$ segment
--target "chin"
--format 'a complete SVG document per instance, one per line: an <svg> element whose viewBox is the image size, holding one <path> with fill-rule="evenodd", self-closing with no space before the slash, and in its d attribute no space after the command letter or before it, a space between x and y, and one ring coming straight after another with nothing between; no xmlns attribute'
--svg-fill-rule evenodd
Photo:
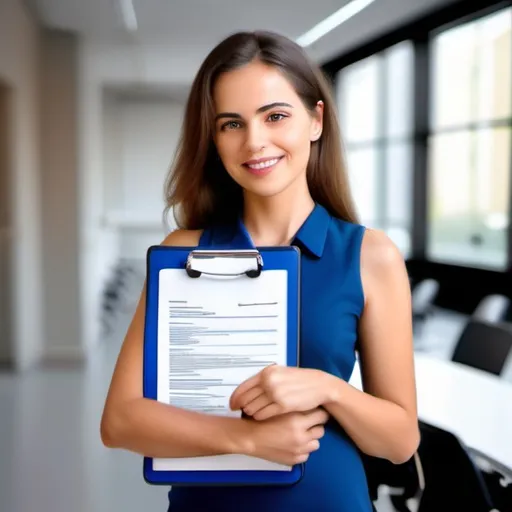
<svg viewBox="0 0 512 512"><path fill-rule="evenodd" d="M247 175L245 171L243 173L237 172L230 173L232 178L242 187L247 194L263 198L270 198L280 194L289 189L293 188L297 188L298 180L300 180L300 175L295 175L286 169L276 169L266 176L259 177Z"/></svg>
<svg viewBox="0 0 512 512"><path fill-rule="evenodd" d="M271 184L264 184L262 183L256 186L252 184L247 186L243 186L244 190L251 195L260 197L265 198L270 198L280 194L289 188L290 184L283 185Z"/></svg>

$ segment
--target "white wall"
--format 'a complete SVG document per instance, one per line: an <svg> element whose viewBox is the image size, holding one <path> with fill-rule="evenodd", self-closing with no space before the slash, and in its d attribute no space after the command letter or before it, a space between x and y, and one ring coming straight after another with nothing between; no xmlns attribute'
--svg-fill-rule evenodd
<svg viewBox="0 0 512 512"><path fill-rule="evenodd" d="M38 71L38 45L39 33L36 25L19 0L1 0L0 5L0 79L12 89L12 174L11 184L12 188L13 220L12 232L13 292L11 307L13 314L14 362L17 368L24 369L38 361L42 352L44 327L43 322L42 299L41 239L39 159L39 147L38 132L39 128L38 93L39 88Z"/></svg>
<svg viewBox="0 0 512 512"><path fill-rule="evenodd" d="M43 356L46 362L57 362L82 359L84 354L81 346L79 333L81 329L79 299L80 281L78 271L78 162L77 76L78 60L78 41L75 35L63 32L44 30L41 35L41 112L41 152L43 251L45 327L45 343Z"/></svg>
<svg viewBox="0 0 512 512"><path fill-rule="evenodd" d="M83 338L83 344L87 351L99 340L98 320L100 292L112 262L115 258L116 245L113 232L105 223L105 214L104 207L106 195L103 164L105 158L104 141L103 90L106 86L111 87L118 85L126 86L132 84L150 84L166 90L182 89L190 85L190 77L193 76L198 59L182 52L171 52L169 48L161 47L135 48L131 46L107 45L84 42L81 47L80 66L80 128L81 136L80 159L80 258L81 287Z"/></svg>
<svg viewBox="0 0 512 512"><path fill-rule="evenodd" d="M12 331L12 281L12 256L11 237L12 213L10 193L11 171L11 148L12 115L10 110L12 101L12 93L10 88L0 81L0 366L12 367L13 361L14 341Z"/></svg>
<svg viewBox="0 0 512 512"><path fill-rule="evenodd" d="M123 133L122 152L123 212L129 217L133 217L144 220L159 221L164 207L163 192L163 183L171 162L178 140L184 108L182 104L163 100L155 101L142 101L122 101L121 106L121 121Z"/></svg>
<svg viewBox="0 0 512 512"><path fill-rule="evenodd" d="M122 177L122 126L117 99L114 95L103 93L102 113L103 145L102 177L104 193L101 206L102 216L101 229L103 233L103 243L109 246L103 246L105 275L113 268L119 256L119 237L118 228L115 224L110 222L106 213L111 209L116 210L120 209L122 202L122 189L120 185Z"/></svg>
<svg viewBox="0 0 512 512"><path fill-rule="evenodd" d="M102 209L108 216L111 212L115 212L122 209L123 199L123 190L120 185L122 182L122 151L123 129L119 102L117 94L109 93L103 93L103 123L102 121L104 143L103 148L103 173L104 191Z"/></svg>
<svg viewBox="0 0 512 512"><path fill-rule="evenodd" d="M164 182L178 141L184 108L184 103L165 98L137 97L124 94L115 94L111 93L104 96L103 110L104 146L103 182L104 196L103 207L104 231L109 233L111 242L109 256L105 266L111 267L118 257L138 259L144 260L148 246L161 242L166 233L166 228L162 220L162 214L164 207Z"/></svg>
<svg viewBox="0 0 512 512"><path fill-rule="evenodd" d="M127 220L120 229L121 237L121 253L126 257L144 259L148 246L160 243L165 235L165 227L162 221L162 213L165 206L164 199L164 181L175 151L179 136L184 108L184 104L165 100L153 101L128 101L121 102L121 115L123 131L122 152L122 187L123 193L122 216Z"/></svg>

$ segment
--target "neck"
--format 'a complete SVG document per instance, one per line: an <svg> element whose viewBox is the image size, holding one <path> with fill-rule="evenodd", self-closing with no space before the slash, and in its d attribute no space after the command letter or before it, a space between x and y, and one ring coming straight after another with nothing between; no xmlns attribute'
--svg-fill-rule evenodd
<svg viewBox="0 0 512 512"><path fill-rule="evenodd" d="M245 194L244 201L243 221L253 241L256 246L274 246L289 245L299 229L314 208L314 203L306 184L300 192L292 187L272 197L264 197Z"/></svg>

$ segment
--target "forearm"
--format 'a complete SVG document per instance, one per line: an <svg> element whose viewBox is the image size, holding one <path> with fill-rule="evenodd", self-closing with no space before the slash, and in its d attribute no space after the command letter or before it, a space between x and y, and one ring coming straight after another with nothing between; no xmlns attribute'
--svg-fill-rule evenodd
<svg viewBox="0 0 512 512"><path fill-rule="evenodd" d="M105 413L101 425L101 434L104 444L109 447L126 449L149 457L170 458L217 455L235 453L245 453L248 440L247 420L203 414L185 410L144 398L139 398Z"/></svg>
<svg viewBox="0 0 512 512"><path fill-rule="evenodd" d="M397 464L407 461L416 451L419 441L419 432L417 419L412 417L404 408L392 402L371 395L357 389L341 379L331 375L325 374L329 391L329 396L324 407L338 422L361 450L369 455L387 459Z"/></svg>

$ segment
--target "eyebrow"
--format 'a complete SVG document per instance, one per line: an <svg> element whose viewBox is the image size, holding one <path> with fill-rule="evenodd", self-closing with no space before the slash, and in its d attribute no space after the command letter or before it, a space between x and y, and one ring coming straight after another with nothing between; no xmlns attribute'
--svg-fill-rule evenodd
<svg viewBox="0 0 512 512"><path fill-rule="evenodd" d="M273 102L275 103L268 104L258 108L255 113L262 113L271 109L278 107L284 107L293 108L293 106L287 103L283 102ZM215 116L215 121L216 121L222 118L232 118L241 119L242 117L239 113L222 112Z"/></svg>

